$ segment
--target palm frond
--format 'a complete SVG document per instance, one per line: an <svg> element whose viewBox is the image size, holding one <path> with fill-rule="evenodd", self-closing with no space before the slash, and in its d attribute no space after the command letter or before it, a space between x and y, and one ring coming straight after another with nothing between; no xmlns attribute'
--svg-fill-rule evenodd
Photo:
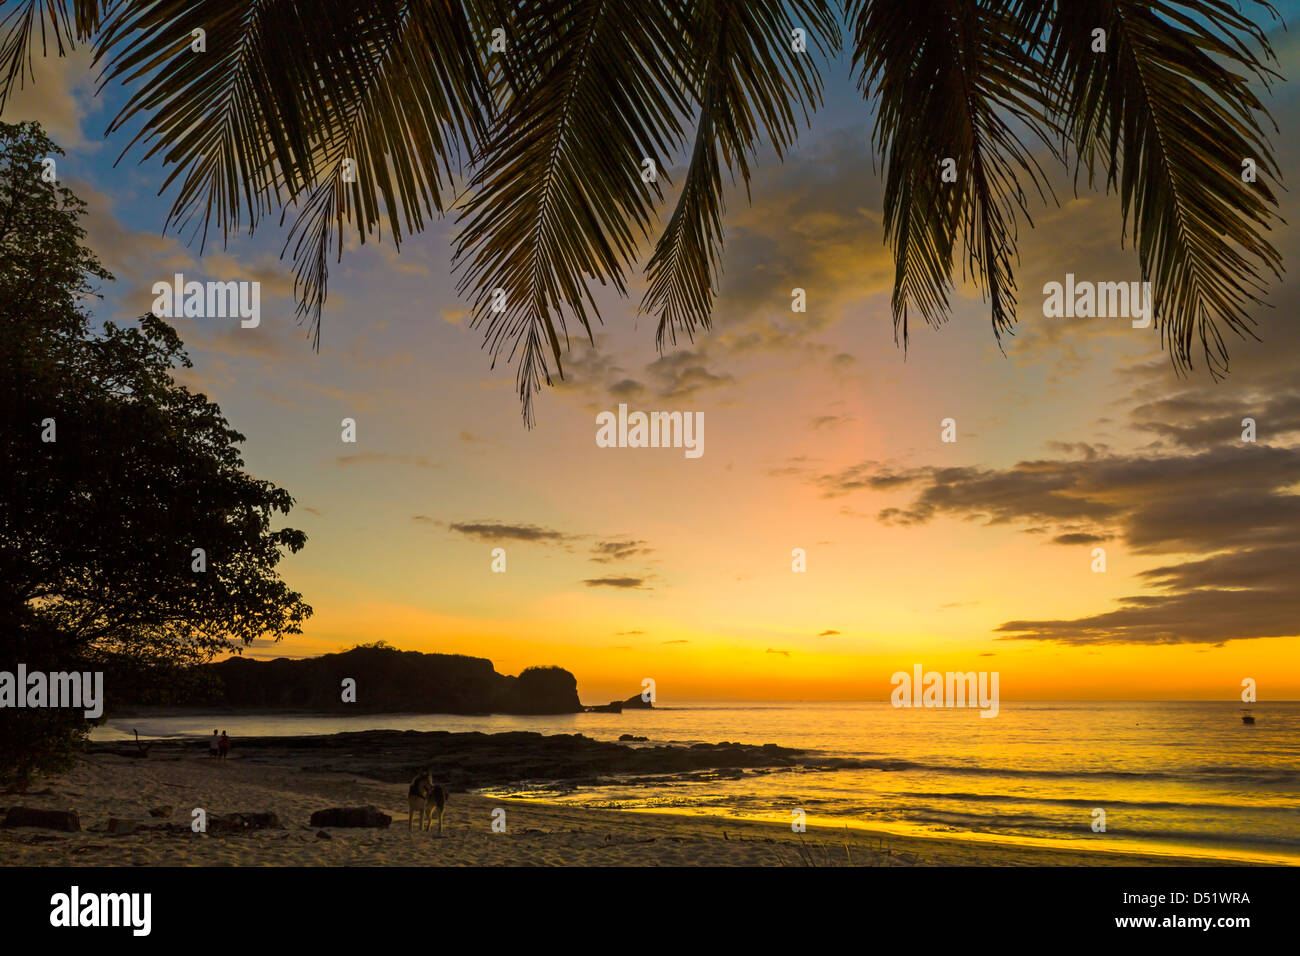
<svg viewBox="0 0 1300 956"><path fill-rule="evenodd" d="M0 113L14 91L23 87L25 78L33 76L33 55L36 38L39 33L42 56L49 56L51 44L59 57L65 56L80 42L85 42L98 30L105 0L28 0L15 3L0 22L0 99Z"/></svg>
<svg viewBox="0 0 1300 956"><path fill-rule="evenodd" d="M225 237L246 219L252 231L260 218L317 182L322 149L330 144L329 133L345 120L347 105L359 102L374 81L385 53L399 35L405 4L398 0L313 0L311 6L285 0L164 0L152 5L124 4L114 10L101 35L97 59L107 60L104 82L141 83L109 127L110 134L139 117L144 122L126 149L145 142L144 160L159 154L171 169L159 192L180 181L168 222L183 228L193 221L204 242L213 223ZM206 52L191 50L191 30L205 30Z"/></svg>
<svg viewBox="0 0 1300 956"><path fill-rule="evenodd" d="M1014 122L1051 150L1052 127L1040 101L1040 66L1033 56L1034 40L1005 0L868 0L849 0L848 11L854 35L853 62L863 94L879 100L874 138L886 165L885 228L895 253L896 281L892 304L896 335L907 345L910 309L916 308L929 325L947 320L956 240L960 233L966 252L965 269L989 299L993 332L998 339L1015 324L1016 286L1013 272L1019 216L1032 225L1023 178L1045 199L1051 191L1040 165L1010 123ZM946 159L955 162L956 182L942 182L941 169Z"/></svg>
<svg viewBox="0 0 1300 956"><path fill-rule="evenodd" d="M316 168L322 170L318 181L293 201L301 207L285 242L286 251L292 243L299 320L309 320L319 346L320 322L326 295L330 250L342 254L341 235L346 225L355 224L362 244L387 221L392 241L400 248L404 226L407 234L423 231L426 216L443 215L454 175L462 170L462 143L467 154L483 135L491 100L484 60L483 26L495 22L496 0L465 5L436 0L412 0L402 6L397 33L376 52L375 72L354 99L338 98L326 129L315 131L314 140L323 143Z"/></svg>
<svg viewBox="0 0 1300 956"><path fill-rule="evenodd" d="M723 183L719 155L735 181L738 172L749 194L750 160L760 136L765 133L780 160L798 136L796 109L802 111L805 123L821 101L821 80L812 51L825 55L841 43L839 23L827 5L809 0L789 4L775 0L701 0L695 6L691 29L699 65L691 71L700 110L692 156L676 206L646 268L649 284L640 308L659 317L655 343L662 352L667 337L675 344L680 331L693 340L696 327L709 328L722 244ZM793 53L790 37L797 26L811 34L807 53Z"/></svg>
<svg viewBox="0 0 1300 956"><path fill-rule="evenodd" d="M689 107L680 68L687 21L683 2L626 3L609 0L531 0L515 12L517 30L528 37L533 68L515 77L521 87L500 110L460 219L466 224L456 243L456 265L464 268L458 289L473 297L473 326L486 325L486 344L495 362L503 352L518 362L517 385L525 422L532 423L532 396L551 380L551 360L562 377L561 336L567 340L566 312L592 337L591 321L601 317L586 280L593 277L626 295L624 270L652 223L654 204L662 199L662 173L651 183L641 179L643 159L653 159L659 170L680 145L682 116Z"/></svg>
<svg viewBox="0 0 1300 956"><path fill-rule="evenodd" d="M222 236L275 212L294 218L284 250L292 249L300 316L319 334L331 254L341 251L341 231L355 226L362 242L386 228L396 243L455 205L461 211L455 263L492 357L515 361L524 419L532 423L532 397L561 365L570 320L589 336L599 316L592 279L626 294L625 273L651 228L690 113L699 110L682 190L650 257L643 309L658 316L657 345L708 328L722 262L724 169L749 187L752 155L763 140L782 158L822 96L816 60L789 50L790 30L805 27L812 50L836 51L841 26L828 0L120 0L11 0L0 24L0 108L30 74L37 41L46 55L93 38L104 80L132 88L109 132L139 124L127 148L161 160L174 198L167 225ZM1164 343L1179 370L1191 367L1197 341L1214 376L1228 370L1224 330L1248 336L1269 274L1281 275L1281 257L1265 236L1277 221L1278 171L1263 127L1270 119L1255 90L1275 79L1265 30L1228 0L844 0L858 85L879 106L873 140L885 166L884 226L895 257L894 324L905 346L912 313L935 325L949 315L955 255L988 299L996 338L1014 327L1017 230L1033 191L1051 197L1035 155L1039 141L1054 155L1074 147L1077 169L1120 195L1124 235L1132 233ZM191 30L205 29L207 52L190 51ZM957 182L941 182L940 162L956 160ZM492 29L508 37L505 51L487 51ZM647 157L661 170L653 183L639 175ZM1106 32L1105 52L1091 50L1096 28ZM1256 182L1241 179L1245 159L1255 161ZM454 196L466 168L472 170L465 196ZM356 182L342 178L348 159L355 161Z"/></svg>
<svg viewBox="0 0 1300 956"><path fill-rule="evenodd" d="M1125 235L1131 227L1144 280L1151 281L1155 322L1178 370L1191 369L1197 340L1212 376L1219 377L1229 369L1223 330L1254 337L1252 307L1261 304L1266 271L1280 277L1282 257L1264 235L1276 219L1277 200L1268 182L1277 182L1279 173L1260 120L1272 121L1251 86L1252 80L1267 87L1276 76L1266 64L1275 58L1263 28L1224 0L1143 0L1061 0L1047 30L1047 69L1061 75L1062 92L1057 107L1092 183L1099 171L1120 196ZM1092 29L1105 29L1106 52L1092 52ZM1255 160L1257 180L1243 182L1243 160ZM1253 4L1277 17L1270 3Z"/></svg>

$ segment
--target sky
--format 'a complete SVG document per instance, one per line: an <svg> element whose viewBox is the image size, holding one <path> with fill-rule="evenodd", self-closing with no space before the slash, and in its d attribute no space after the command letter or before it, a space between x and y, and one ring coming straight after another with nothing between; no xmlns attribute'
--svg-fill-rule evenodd
<svg viewBox="0 0 1300 956"><path fill-rule="evenodd" d="M503 674L550 663L573 671L584 703L628 697L652 677L659 701L887 699L896 670L998 670L1003 698L1238 699L1243 678L1256 679L1261 700L1300 698L1300 392L1297 276L1290 270L1257 314L1260 342L1231 340L1232 374L1216 384L1203 367L1180 379L1153 329L1132 329L1128 320L1044 318L1041 289L1051 280L1138 281L1137 256L1122 244L1118 200L1055 176L1060 204L1032 206L1034 228L1021 224L1017 332L998 347L976 287L959 284L950 323L936 330L914 324L907 353L895 344L889 305L894 266L882 232L880 163L869 145L873 116L842 60L825 65L826 102L784 163L762 154L749 190L728 190L721 286L711 331L656 352L654 318L637 313L645 281L634 272L628 299L603 294L594 344L572 337L563 381L538 397L535 429L521 423L512 368L492 367L449 270L457 223L448 217L401 244L351 242L332 266L319 353L295 318L290 264L278 258L286 231L271 226L205 250L161 230L172 198L161 165L126 149L130 136L103 134L124 98L116 87L97 95L87 52L45 62L2 118L40 120L63 149L59 178L89 203L88 242L114 274L96 316L125 323L150 308L152 283L172 278L261 281L261 325L247 330L235 319L174 319L195 364L180 380L212 397L242 434L248 471L288 489L298 503L285 523L308 533L307 549L282 561L281 574L316 611L300 635L248 647L251 657L310 656L380 639L405 649L487 656ZM596 446L596 415L622 403L633 410L703 412L705 453ZM1298 181L1297 84L1285 81L1264 98L1281 131L1272 139L1286 183ZM1280 26L1272 32L1283 76L1295 76L1300 47ZM1289 267L1298 244L1293 225L1280 224L1271 237ZM807 290L807 313L791 313L791 288ZM1257 443L1240 441L1245 416L1257 420ZM1282 218L1296 222L1294 193L1282 193ZM341 419L356 419L357 442L341 441ZM942 419L954 418L957 441L941 442ZM492 549L506 550L506 572L492 572ZM1106 571L1094 572L1093 548L1105 548ZM794 548L806 553L806 572L792 571ZM676 183L684 170L679 157L664 162Z"/></svg>

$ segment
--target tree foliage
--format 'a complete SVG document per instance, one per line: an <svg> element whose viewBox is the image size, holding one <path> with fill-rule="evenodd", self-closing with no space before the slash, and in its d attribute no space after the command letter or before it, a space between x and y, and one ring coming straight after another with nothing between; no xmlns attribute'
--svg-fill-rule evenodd
<svg viewBox="0 0 1300 956"><path fill-rule="evenodd" d="M111 676L106 691L144 683L159 691L185 666L263 637L297 633L311 610L280 578L276 569L284 553L299 551L307 541L303 532L273 525L294 503L287 491L247 474L238 447L244 437L232 429L217 405L174 381L173 371L191 365L175 332L162 320L146 314L135 328L109 322L94 330L86 305L98 282L112 279L85 245L80 219L86 206L65 187L41 180L41 158L59 152L35 124L0 124L0 446L5 455L0 520L0 667L11 672L20 661L31 670L104 670ZM40 752L34 726L11 724L4 736ZM70 735L84 730L78 714L66 722ZM17 712L5 710L0 722L19 720ZM15 770L0 761L0 775ZM204 552L201 572L194 551Z"/></svg>

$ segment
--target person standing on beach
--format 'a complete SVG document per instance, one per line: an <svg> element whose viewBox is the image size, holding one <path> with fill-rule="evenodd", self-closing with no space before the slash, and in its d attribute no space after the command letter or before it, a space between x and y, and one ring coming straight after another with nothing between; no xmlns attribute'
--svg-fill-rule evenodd
<svg viewBox="0 0 1300 956"><path fill-rule="evenodd" d="M214 729L213 734L209 741L208 753L210 758L214 758L219 756L219 740L218 731Z"/></svg>
<svg viewBox="0 0 1300 956"><path fill-rule="evenodd" d="M226 732L223 731L220 737L219 744L220 759L225 759L228 755L230 748L230 740Z"/></svg>

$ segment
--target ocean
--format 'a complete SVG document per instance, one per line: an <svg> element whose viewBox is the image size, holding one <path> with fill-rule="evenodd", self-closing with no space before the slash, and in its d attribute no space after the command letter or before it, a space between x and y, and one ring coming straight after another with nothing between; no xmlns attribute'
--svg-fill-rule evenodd
<svg viewBox="0 0 1300 956"><path fill-rule="evenodd" d="M614 741L623 733L649 737L642 746L728 741L816 750L820 767L602 780L579 788L537 780L481 791L493 795L602 808L655 810L791 822L799 809L808 823L1044 845L1070 845L1300 865L1300 702L1241 704L1226 702L1004 702L996 719L981 718L977 709L896 709L888 703L659 703L654 710L538 717L391 714L344 717L301 715L202 716L111 719L91 735L94 740L127 739L136 728L143 737L206 737L215 728L240 736L320 734L369 729L574 733ZM1240 719L1247 706L1258 722L1246 726ZM1105 832L1093 828L1103 810Z"/></svg>

